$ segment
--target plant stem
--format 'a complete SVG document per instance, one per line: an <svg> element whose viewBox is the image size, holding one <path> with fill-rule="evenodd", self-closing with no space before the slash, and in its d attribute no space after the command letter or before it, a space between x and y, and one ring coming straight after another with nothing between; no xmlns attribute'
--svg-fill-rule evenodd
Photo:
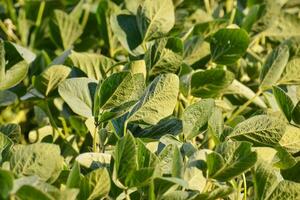
<svg viewBox="0 0 300 200"><path fill-rule="evenodd" d="M262 92L262 91L260 88L255 95L244 104L229 118L226 123L227 124L233 120L234 119L248 107Z"/></svg>
<svg viewBox="0 0 300 200"><path fill-rule="evenodd" d="M93 136L93 152L97 152L97 139L96 141L98 130L97 132L98 128L98 125L95 125Z"/></svg>
<svg viewBox="0 0 300 200"><path fill-rule="evenodd" d="M243 178L244 190L244 199L242 200L247 200L247 186L245 174L244 173L242 174Z"/></svg>
<svg viewBox="0 0 300 200"><path fill-rule="evenodd" d="M39 9L38 14L35 25L38 27L40 26L42 19L45 7L46 2L44 1L46 0L43 0L40 5Z"/></svg>
<svg viewBox="0 0 300 200"><path fill-rule="evenodd" d="M233 8L231 12L230 18L229 25L232 24L233 24L235 18L236 12L236 2L233 3Z"/></svg>

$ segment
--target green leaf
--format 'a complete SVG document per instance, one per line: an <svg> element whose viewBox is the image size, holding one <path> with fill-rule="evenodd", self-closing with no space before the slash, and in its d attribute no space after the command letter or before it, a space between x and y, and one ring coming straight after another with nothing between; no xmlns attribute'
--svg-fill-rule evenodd
<svg viewBox="0 0 300 200"><path fill-rule="evenodd" d="M263 90L269 89L274 85L275 85L280 78L284 70L289 58L289 48L285 45L281 45L270 53L267 58L264 64L261 72L260 77L261 82L260 87Z"/></svg>
<svg viewBox="0 0 300 200"><path fill-rule="evenodd" d="M17 191L16 196L23 200L35 200L39 199L48 200L55 200L50 195L44 192L33 186L28 185L24 185Z"/></svg>
<svg viewBox="0 0 300 200"><path fill-rule="evenodd" d="M8 124L0 125L0 132L7 136L8 137L14 142L16 142L16 143L20 141L21 133L21 127L19 125L10 123L11 124Z"/></svg>
<svg viewBox="0 0 300 200"><path fill-rule="evenodd" d="M3 90L5 91L0 91L0 107L8 106L15 103L18 97L16 94L8 90Z"/></svg>
<svg viewBox="0 0 300 200"><path fill-rule="evenodd" d="M175 17L174 6L172 0L145 0L143 4L138 8L136 21L137 19L138 28L142 36L143 40L144 41L148 41L161 37L169 32L173 27L175 23Z"/></svg>
<svg viewBox="0 0 300 200"><path fill-rule="evenodd" d="M115 147L114 158L113 175L112 175L114 183L119 187L121 188L125 188L128 186L128 182L130 178L132 173L136 170L137 166L137 154L136 150L135 141L132 135L128 134L118 141Z"/></svg>
<svg viewBox="0 0 300 200"><path fill-rule="evenodd" d="M177 135L182 132L182 121L178 119L174 118L168 119L168 118L160 121L155 125L149 127L138 131L136 132L133 131L135 137L150 138L154 139L158 139L165 135L169 134L172 135Z"/></svg>
<svg viewBox="0 0 300 200"><path fill-rule="evenodd" d="M136 16L126 12L121 12L110 16L110 21L112 30L124 48L129 52L134 55L139 55L144 53L144 51L142 47L141 48L142 38L139 32L139 28L138 28Z"/></svg>
<svg viewBox="0 0 300 200"><path fill-rule="evenodd" d="M15 86L21 82L26 76L28 71L29 65L25 62L27 61L20 61L5 72L5 76L4 77L0 77L0 90L3 90L11 88ZM1 70L3 70L2 68Z"/></svg>
<svg viewBox="0 0 300 200"><path fill-rule="evenodd" d="M286 150L282 147L278 146L279 147L276 147L277 152L274 157L272 161L273 162L273 166L277 167L281 169L287 169L293 167L297 162L295 158Z"/></svg>
<svg viewBox="0 0 300 200"><path fill-rule="evenodd" d="M33 84L36 89L40 92L46 96L49 96L50 93L57 88L60 83L67 78L71 71L72 70L68 67L63 65L52 65L44 71L38 76L34 79L34 83Z"/></svg>
<svg viewBox="0 0 300 200"><path fill-rule="evenodd" d="M71 55L68 57L71 59L73 66L78 68L86 74L88 78L94 79L100 81L98 80L102 80L105 76L105 72L113 66L115 65L115 62L111 59L102 55L93 53L85 53L72 51Z"/></svg>
<svg viewBox="0 0 300 200"><path fill-rule="evenodd" d="M74 162L73 166L68 176L67 183L66 181L66 186L69 188L79 188L80 184L80 164L79 166L78 162Z"/></svg>
<svg viewBox="0 0 300 200"><path fill-rule="evenodd" d="M14 174L19 177L33 175L37 175L43 180L50 182L54 182L59 175L62 169L63 165L63 158L60 154L60 150L59 146L53 144L43 143L35 143L37 144L25 145L19 145L14 148L12 155L10 159L10 163L11 169Z"/></svg>
<svg viewBox="0 0 300 200"><path fill-rule="evenodd" d="M250 168L256 163L257 159L257 153L252 151L251 150L251 144L247 142L225 142L217 146L215 153L209 154L207 156L207 161L208 173L210 177L216 179L220 181L227 181L241 174Z"/></svg>
<svg viewBox="0 0 300 200"><path fill-rule="evenodd" d="M211 136L213 136L215 143L219 143L220 142L220 138L223 132L224 128L224 122L222 113L221 109L217 108L214 108L210 117L208 121L208 131Z"/></svg>
<svg viewBox="0 0 300 200"><path fill-rule="evenodd" d="M255 145L262 146L276 146L279 142L284 134L286 129L286 122L274 117L269 116L265 115L258 115L253 117L252 117L238 124L230 135L229 137L238 140L243 141L247 141L251 142Z"/></svg>
<svg viewBox="0 0 300 200"><path fill-rule="evenodd" d="M211 115L214 107L214 100L212 99L203 99L198 102L191 105L186 108L183 114L182 121L183 119L183 132L185 136L187 139L191 139L196 136L200 134L202 129L206 126Z"/></svg>
<svg viewBox="0 0 300 200"><path fill-rule="evenodd" d="M300 123L300 100L293 109L292 114L292 118L295 123L299 125Z"/></svg>
<svg viewBox="0 0 300 200"><path fill-rule="evenodd" d="M0 163L4 162L3 161L3 157L5 159L7 155L8 154L11 147L12 147L13 143L9 137L5 135L0 132Z"/></svg>
<svg viewBox="0 0 300 200"><path fill-rule="evenodd" d="M231 29L225 28L227 29L221 29L216 32L212 37L210 40L210 47L211 51L212 59L215 63L220 64L227 65L235 63L238 59L244 55L248 47L250 39L247 33L244 29Z"/></svg>
<svg viewBox="0 0 300 200"><path fill-rule="evenodd" d="M300 196L300 184L298 183L284 180L280 180L280 176L279 173L266 163L262 162L259 162L257 166L254 168L253 172L254 172L253 176L255 192L255 199L262 200L270 200L291 199L298 199Z"/></svg>
<svg viewBox="0 0 300 200"><path fill-rule="evenodd" d="M204 40L203 36L196 35L185 41L184 46L184 62L189 65L197 64L198 61L205 60L207 57L209 60L210 54L210 48L209 43Z"/></svg>
<svg viewBox="0 0 300 200"><path fill-rule="evenodd" d="M300 162L298 161L293 167L285 169L280 170L281 174L285 180L287 180L295 182L300 183L300 177L298 175L300 168Z"/></svg>
<svg viewBox="0 0 300 200"><path fill-rule="evenodd" d="M193 199L195 200L208 200L221 199L226 197L235 191L234 190L234 189L228 186L221 186L223 187L219 187L209 192L199 194L196 198Z"/></svg>
<svg viewBox="0 0 300 200"><path fill-rule="evenodd" d="M72 79L67 79L65 80L59 85L58 90L60 95L72 110L74 112L77 114L87 118L92 117L93 115L92 110L93 112L93 100L96 87L96 83L94 80L87 78L70 78Z"/></svg>
<svg viewBox="0 0 300 200"><path fill-rule="evenodd" d="M198 71L192 74L191 81L191 94L196 97L207 98L211 97L215 97L217 96L231 84L234 79L234 74L229 71L221 69L211 69L203 71Z"/></svg>
<svg viewBox="0 0 300 200"><path fill-rule="evenodd" d="M259 161L257 165L255 166L253 171L254 193L255 199L260 200L270 199L268 198L270 195L269 193L277 186L279 182L278 177L278 172L279 174L278 170L276 175L276 170L273 170L273 169L269 164L265 162Z"/></svg>
<svg viewBox="0 0 300 200"><path fill-rule="evenodd" d="M174 74L164 74L155 78L147 88L143 95L137 103L129 113L127 119L129 122L133 122L151 124L155 124L164 118L172 114L175 107L177 101L177 97L179 89L179 78Z"/></svg>
<svg viewBox="0 0 300 200"><path fill-rule="evenodd" d="M290 97L286 94L284 90L283 91L280 87L274 86L273 87L273 93L277 102L277 103L281 110L284 114L288 121L291 121L292 117L292 111L294 107L293 102Z"/></svg>
<svg viewBox="0 0 300 200"><path fill-rule="evenodd" d="M0 187L1 185L0 191L0 195L1 199L7 199L9 196L10 192L13 188L13 181L14 179L13 174L12 174L8 171L1 169L0 170Z"/></svg>
<svg viewBox="0 0 300 200"><path fill-rule="evenodd" d="M188 183L182 179L173 177L158 177L154 179L154 192L156 195L157 196L161 196L169 191L172 186L180 186L184 188L186 188L188 187Z"/></svg>
<svg viewBox="0 0 300 200"><path fill-rule="evenodd" d="M60 38L63 48L66 49L70 48L75 41L80 37L83 31L83 27L74 19L66 13L60 10L55 10L54 12L54 16L53 20L56 20L52 23L56 23L54 25L50 25L50 31L53 37L53 33L58 30L54 30L58 28L59 32ZM55 40L57 38L52 38ZM53 26L57 26L58 27L53 27Z"/></svg>
<svg viewBox="0 0 300 200"><path fill-rule="evenodd" d="M79 199L86 200L90 200L103 198L103 197L107 196L110 190L111 185L110 178L109 174L106 168L102 168L93 171L85 176L81 181L80 188Z"/></svg>
<svg viewBox="0 0 300 200"><path fill-rule="evenodd" d="M177 146L173 144L170 144L166 146L159 155L160 162L159 164L159 168L163 175L168 175L174 177L181 178L183 175L183 162L181 154L178 147Z"/></svg>
<svg viewBox="0 0 300 200"><path fill-rule="evenodd" d="M288 151L292 153L296 153L296 152L300 151L300 128L290 125L289 124L286 128L285 132L281 139L280 138L279 144L283 147Z"/></svg>
<svg viewBox="0 0 300 200"><path fill-rule="evenodd" d="M150 75L155 75L153 76L163 73L176 73L179 69L182 63L183 44L181 40L177 38L163 38L159 40L156 40L154 44L149 48L145 55L145 59L146 63L148 69L150 69Z"/></svg>
<svg viewBox="0 0 300 200"><path fill-rule="evenodd" d="M118 72L120 73L115 73L110 76L101 84L99 94L98 92L99 98L99 105L100 109L104 110L111 109L124 106L126 104L131 103L131 105L137 101L143 91L144 87L143 88L144 83L143 74L135 74L133 75L129 72Z"/></svg>
<svg viewBox="0 0 300 200"><path fill-rule="evenodd" d="M279 84L283 84L288 85L292 84L292 85L296 84L300 84L300 60L299 58L295 58L288 62L282 75L279 81Z"/></svg>

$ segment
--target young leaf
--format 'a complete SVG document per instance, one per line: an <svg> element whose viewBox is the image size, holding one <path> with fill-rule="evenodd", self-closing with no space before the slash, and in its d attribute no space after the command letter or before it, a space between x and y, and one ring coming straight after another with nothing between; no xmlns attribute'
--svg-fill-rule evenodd
<svg viewBox="0 0 300 200"><path fill-rule="evenodd" d="M174 74L164 74L155 78L152 82L147 88L143 95L137 103L129 113L127 119L129 122L133 122L151 124L155 124L162 119L172 114L175 107L177 101L177 97L179 89L179 78Z"/></svg>
<svg viewBox="0 0 300 200"><path fill-rule="evenodd" d="M226 28L228 29L221 29L216 32L212 37L210 43L210 47L211 51L212 59L215 63L220 64L227 65L232 64L245 54L249 44L249 37L247 32L243 29L230 29Z"/></svg>
<svg viewBox="0 0 300 200"><path fill-rule="evenodd" d="M211 70L199 71L198 71L192 74L191 81L191 94L196 97L206 98L215 97L219 95L225 89L231 84L234 79L234 74L229 71L221 69L209 69Z"/></svg>
<svg viewBox="0 0 300 200"><path fill-rule="evenodd" d="M67 79L60 84L58 88L59 93L60 95L72 110L77 114L87 118L88 118L93 116L92 110L93 112L93 100L96 87L97 83L93 80L86 78L70 78L72 79Z"/></svg>
<svg viewBox="0 0 300 200"><path fill-rule="evenodd" d="M277 103L279 106L281 110L284 114L288 121L291 121L292 117L292 111L294 107L293 102L289 96L280 88L276 86L273 86L273 93L276 99Z"/></svg>
<svg viewBox="0 0 300 200"><path fill-rule="evenodd" d="M138 8L137 15L137 22L138 28L142 36L143 40L144 41L148 41L161 37L169 32L173 27L175 23L175 17L174 6L172 0L145 0L142 5Z"/></svg>
<svg viewBox="0 0 300 200"><path fill-rule="evenodd" d="M271 52L268 56L267 59L264 64L261 72L260 77L261 82L260 87L263 90L269 89L274 85L275 85L280 78L283 72L288 61L289 55L289 48L285 45L281 45L276 49Z"/></svg>

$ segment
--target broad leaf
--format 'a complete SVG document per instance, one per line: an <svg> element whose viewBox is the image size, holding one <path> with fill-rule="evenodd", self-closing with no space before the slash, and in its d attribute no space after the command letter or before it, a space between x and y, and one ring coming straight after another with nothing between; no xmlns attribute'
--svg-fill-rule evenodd
<svg viewBox="0 0 300 200"><path fill-rule="evenodd" d="M279 81L279 84L300 84L300 60L299 58L295 58L288 62L282 75Z"/></svg>
<svg viewBox="0 0 300 200"><path fill-rule="evenodd" d="M126 12L122 12L114 15L111 15L110 21L112 30L122 45L126 50L132 54L137 55L143 54L144 52L143 48L141 47L142 39L141 35L140 35L137 23L136 16Z"/></svg>
<svg viewBox="0 0 300 200"><path fill-rule="evenodd" d="M7 136L8 137L14 142L16 142L16 143L20 141L21 135L21 127L19 125L15 124L3 124L5 125L0 125L0 132Z"/></svg>
<svg viewBox="0 0 300 200"><path fill-rule="evenodd" d="M14 180L13 174L12 174L8 171L0 169L0 187L1 185L0 191L0 195L1 199L7 199L9 196L10 192L13 188L13 178Z"/></svg>
<svg viewBox="0 0 300 200"><path fill-rule="evenodd" d="M145 0L143 4L138 8L137 15L137 20L138 28L142 36L144 42L145 41L149 41L159 37L161 37L169 32L173 27L175 23L175 17L174 6L172 0Z"/></svg>
<svg viewBox="0 0 300 200"><path fill-rule="evenodd" d="M93 100L96 87L96 82L90 79L86 78L72 78L64 81L59 85L58 90L60 95L72 110L77 114L85 117L88 118L93 116Z"/></svg>
<svg viewBox="0 0 300 200"><path fill-rule="evenodd" d="M177 101L177 97L179 89L179 81L178 77L174 74L165 74L157 77L153 80L137 103L129 113L127 119L129 122L133 122L151 124L155 124L162 119L172 114L174 108Z"/></svg>
<svg viewBox="0 0 300 200"><path fill-rule="evenodd" d="M230 29L226 28L228 29L221 29L216 32L212 37L210 40L210 47L211 51L212 59L215 63L220 64L227 65L232 64L245 54L249 44L249 37L246 31L242 29Z"/></svg>
<svg viewBox="0 0 300 200"><path fill-rule="evenodd" d="M276 86L273 86L273 93L277 102L277 103L281 110L284 114L288 121L291 121L292 117L292 111L294 107L293 102L289 96L280 88Z"/></svg>
<svg viewBox="0 0 300 200"><path fill-rule="evenodd" d="M199 71L198 71L192 74L191 81L191 94L196 97L206 98L213 97L220 95L220 93L230 85L234 79L234 74L226 70L220 69L209 69L211 70Z"/></svg>
<svg viewBox="0 0 300 200"><path fill-rule="evenodd" d="M292 118L295 123L300 124L300 100L293 109L292 114Z"/></svg>
<svg viewBox="0 0 300 200"><path fill-rule="evenodd" d="M179 69L182 63L183 44L181 40L177 38L163 38L161 39L156 41L149 49L146 53L145 55L145 59L147 67L150 71L150 75L157 75L163 73L176 73Z"/></svg>
<svg viewBox="0 0 300 200"><path fill-rule="evenodd" d="M286 122L285 122L280 119L273 117L265 115L257 115L242 122L237 125L229 137L237 140L253 142L252 143L259 146L276 146L279 142L285 132L286 128Z"/></svg>
<svg viewBox="0 0 300 200"><path fill-rule="evenodd" d="M1 77L0 80L0 90L3 90L11 88L15 86L21 82L26 76L28 71L29 65L25 62L27 61L20 61L20 62L11 67L10 69L6 70L4 77Z"/></svg>
<svg viewBox="0 0 300 200"><path fill-rule="evenodd" d="M132 174L136 169L137 167L137 155L135 143L135 140L131 134L128 134L121 139L120 139L116 145L114 155L113 178L114 183L119 187L123 188L127 187L129 183L127 182L129 181Z"/></svg>
<svg viewBox="0 0 300 200"><path fill-rule="evenodd" d="M12 172L18 177L33 175L37 175L43 180L50 182L54 182L57 178L62 170L63 164L63 157L60 156L60 150L58 146L53 144L41 143L35 143L37 144L25 145L27 146L21 145L16 146L10 159L10 164Z"/></svg>
<svg viewBox="0 0 300 200"><path fill-rule="evenodd" d="M56 89L61 82L67 78L71 71L72 70L68 67L63 65L52 65L43 72L38 76L34 79L34 87L40 92L46 96L48 96L52 91Z"/></svg>
<svg viewBox="0 0 300 200"><path fill-rule="evenodd" d="M182 121L183 119L183 132L185 136L187 139L191 139L201 133L201 129L202 129L206 126L211 115L214 107L214 100L212 99L203 99L198 102L187 107L184 111Z"/></svg>
<svg viewBox="0 0 300 200"><path fill-rule="evenodd" d="M285 45L281 45L276 49L271 52L268 56L265 62L261 72L260 77L261 82L260 87L263 90L269 89L274 85L275 85L280 78L283 72L288 61L289 55L289 48Z"/></svg>
<svg viewBox="0 0 300 200"><path fill-rule="evenodd" d="M54 32L60 31L59 32L60 38L63 48L66 49L70 48L73 44L81 35L83 31L83 27L74 19L66 13L60 10L55 10L54 13L54 17L55 21L52 23L56 23L50 26L50 30L52 34L52 38L54 36ZM53 38L54 40L57 38Z"/></svg>
<svg viewBox="0 0 300 200"><path fill-rule="evenodd" d="M84 200L90 200L102 198L108 195L111 186L110 177L108 172L106 168L101 168L103 169L98 169L93 171L85 176L81 181L80 188L79 199Z"/></svg>
<svg viewBox="0 0 300 200"><path fill-rule="evenodd" d="M111 59L102 55L98 54L90 53L81 53L73 51L72 52L69 57L71 59L73 66L78 68L84 72L87 76L89 78L97 80L101 80L106 76L105 72L113 66L114 66L115 62Z"/></svg>
<svg viewBox="0 0 300 200"><path fill-rule="evenodd" d="M256 163L257 159L257 153L252 151L251 150L251 144L246 142L226 142L217 146L216 150L217 151L207 155L207 161L208 175L212 178L222 181L227 181L239 175L245 171L250 168Z"/></svg>
<svg viewBox="0 0 300 200"><path fill-rule="evenodd" d="M11 105L11 104L15 103L18 97L16 94L8 90L3 90L5 91L0 91L0 107L5 106Z"/></svg>
<svg viewBox="0 0 300 200"><path fill-rule="evenodd" d="M135 103L138 99L143 91L144 87L143 88L144 83L143 74L135 74L133 75L129 72L120 72L114 74L110 76L101 84L100 89L97 95L99 95L99 106L101 110L106 110L124 106L125 108L126 104Z"/></svg>

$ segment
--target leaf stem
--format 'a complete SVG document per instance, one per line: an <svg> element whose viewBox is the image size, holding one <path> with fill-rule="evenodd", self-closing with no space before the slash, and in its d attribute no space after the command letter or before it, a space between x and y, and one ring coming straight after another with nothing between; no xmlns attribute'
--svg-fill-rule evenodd
<svg viewBox="0 0 300 200"><path fill-rule="evenodd" d="M260 88L256 93L255 96L254 96L245 103L226 121L226 125L227 124L237 117L240 113L242 113L256 98L263 92Z"/></svg>

